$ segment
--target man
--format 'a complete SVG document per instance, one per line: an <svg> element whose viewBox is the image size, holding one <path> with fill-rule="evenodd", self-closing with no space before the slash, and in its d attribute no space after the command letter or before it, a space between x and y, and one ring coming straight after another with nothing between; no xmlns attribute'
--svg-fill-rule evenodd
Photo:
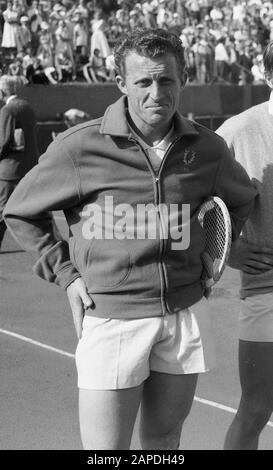
<svg viewBox="0 0 273 470"><path fill-rule="evenodd" d="M4 104L0 111L0 248L6 229L6 225L3 216L3 210L10 195L20 180L38 161L38 149L36 133L36 118L33 110L26 100L22 99L17 96L22 83L19 77L4 75L0 77L0 99Z"/></svg>
<svg viewBox="0 0 273 470"><path fill-rule="evenodd" d="M273 96L271 92L269 101L255 106L228 120L217 130L218 134L225 138L237 161L243 165L258 190L259 195L250 218L247 222L240 238L233 246L229 262L230 266L241 271L241 311L239 321L239 370L242 393L239 408L229 429L225 441L225 449L257 449L260 434L269 419L273 409L273 241L273 224L272 211L273 205L272 182L272 170L273 165L272 146L273 112ZM271 90L273 86L273 42L270 42L264 52L263 58L266 81Z"/></svg>
<svg viewBox="0 0 273 470"><path fill-rule="evenodd" d="M75 127L58 136L41 158L36 168L29 173L16 190L6 210L7 223L23 246L36 252L38 259L34 269L40 276L65 288L69 299L79 340L76 355L78 375L80 425L84 449L128 449L138 409L141 402L141 441L143 449L178 449L182 425L190 410L199 373L209 370L214 361L210 331L210 310L204 294L201 257L204 240L202 230L197 220L198 207L209 195L216 194L225 200L231 213L235 237L248 216L256 193L242 167L232 159L223 139L203 127L184 119L178 112L180 94L186 82L184 51L179 38L164 30L139 29L124 37L115 48L116 82L124 96L107 108L103 117ZM70 227L69 243L52 235L52 221L47 213L53 210L63 210Z"/></svg>

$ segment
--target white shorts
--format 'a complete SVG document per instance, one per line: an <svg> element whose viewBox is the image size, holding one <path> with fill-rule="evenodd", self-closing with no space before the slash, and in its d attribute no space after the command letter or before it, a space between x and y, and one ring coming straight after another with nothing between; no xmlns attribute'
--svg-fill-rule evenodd
<svg viewBox="0 0 273 470"><path fill-rule="evenodd" d="M241 309L239 319L239 338L246 341L269 342L273 342L273 293L268 293L266 294L260 294L248 297L241 301Z"/></svg>
<svg viewBox="0 0 273 470"><path fill-rule="evenodd" d="M203 297L199 302L186 309L182 310L177 314L137 319L113 319L85 316L83 322L83 331L76 350L76 363L78 375L78 388L83 389L89 389L110 390L134 387L140 385L150 374L150 370L170 374L189 374L205 372L212 368L215 363L214 342L212 338L209 301Z"/></svg>

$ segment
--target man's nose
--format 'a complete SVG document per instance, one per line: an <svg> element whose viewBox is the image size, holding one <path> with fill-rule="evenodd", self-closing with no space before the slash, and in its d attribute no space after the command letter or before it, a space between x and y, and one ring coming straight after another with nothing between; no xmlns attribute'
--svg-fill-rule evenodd
<svg viewBox="0 0 273 470"><path fill-rule="evenodd" d="M150 91L150 95L152 98L152 99L156 101L159 100L162 95L162 91L160 85L155 81L154 81L151 86Z"/></svg>

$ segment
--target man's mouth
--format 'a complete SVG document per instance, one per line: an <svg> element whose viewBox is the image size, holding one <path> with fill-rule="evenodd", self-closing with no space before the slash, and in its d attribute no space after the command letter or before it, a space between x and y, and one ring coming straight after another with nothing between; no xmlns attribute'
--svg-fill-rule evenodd
<svg viewBox="0 0 273 470"><path fill-rule="evenodd" d="M164 104L153 104L148 106L147 107L147 108L156 109L161 109L167 106Z"/></svg>

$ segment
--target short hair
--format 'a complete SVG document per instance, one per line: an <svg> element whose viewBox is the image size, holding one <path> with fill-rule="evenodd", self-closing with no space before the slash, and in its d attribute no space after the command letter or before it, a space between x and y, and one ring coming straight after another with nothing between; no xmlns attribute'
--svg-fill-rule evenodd
<svg viewBox="0 0 273 470"><path fill-rule="evenodd" d="M16 76L6 75L8 74L0 76L0 89L4 94L8 96L16 94L19 92L23 85L23 83L22 79L18 76Z"/></svg>
<svg viewBox="0 0 273 470"><path fill-rule="evenodd" d="M121 76L125 77L126 73L125 64L126 58L129 53L134 52L138 54L153 59L165 55L169 53L174 55L180 72L181 76L185 70L186 63L185 58L185 53L182 42L178 36L166 30L159 28L138 28L128 34L128 33L119 40L114 49L114 56L116 73Z"/></svg>
<svg viewBox="0 0 273 470"><path fill-rule="evenodd" d="M263 53L263 60L265 75L272 74L273 70L273 41L269 41Z"/></svg>

